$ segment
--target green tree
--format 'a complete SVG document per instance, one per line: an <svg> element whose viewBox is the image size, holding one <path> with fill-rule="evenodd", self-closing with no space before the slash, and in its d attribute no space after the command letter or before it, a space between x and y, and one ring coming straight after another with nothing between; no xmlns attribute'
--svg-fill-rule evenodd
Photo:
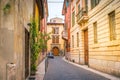
<svg viewBox="0 0 120 80"><path fill-rule="evenodd" d="M47 48L47 42L50 38L50 33L46 34L48 33L43 32L39 32L38 33L36 24L35 20L31 20L30 33L30 43L31 57L31 71L32 73L31 74L36 72L36 68L37 68L36 62L38 58L39 53L43 50L46 50Z"/></svg>

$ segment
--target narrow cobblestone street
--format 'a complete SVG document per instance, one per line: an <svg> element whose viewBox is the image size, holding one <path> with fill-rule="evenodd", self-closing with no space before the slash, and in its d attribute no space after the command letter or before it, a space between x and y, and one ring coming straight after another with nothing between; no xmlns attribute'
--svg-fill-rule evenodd
<svg viewBox="0 0 120 80"><path fill-rule="evenodd" d="M87 70L77 67L66 62L61 58L63 57L56 57L53 59L49 59L49 62L48 69L44 78L44 80L110 80L108 79L103 77Z"/></svg>

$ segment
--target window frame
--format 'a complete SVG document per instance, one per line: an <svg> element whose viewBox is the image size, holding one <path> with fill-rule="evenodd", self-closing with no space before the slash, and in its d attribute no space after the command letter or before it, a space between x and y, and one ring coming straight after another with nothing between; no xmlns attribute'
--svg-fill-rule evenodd
<svg viewBox="0 0 120 80"><path fill-rule="evenodd" d="M72 14L72 28L75 24L75 11L73 11Z"/></svg>
<svg viewBox="0 0 120 80"><path fill-rule="evenodd" d="M79 47L79 32L77 32L77 47Z"/></svg>
<svg viewBox="0 0 120 80"><path fill-rule="evenodd" d="M110 41L116 40L116 24L115 15L115 11L112 11L112 12L108 14L109 21L109 25L110 37Z"/></svg>
<svg viewBox="0 0 120 80"><path fill-rule="evenodd" d="M93 23L93 27L94 35L94 44L98 43L98 38L97 25L97 21Z"/></svg>
<svg viewBox="0 0 120 80"><path fill-rule="evenodd" d="M56 36L56 43L59 43L59 36Z"/></svg>
<svg viewBox="0 0 120 80"><path fill-rule="evenodd" d="M56 36L52 35L52 43L55 43L55 37Z"/></svg>
<svg viewBox="0 0 120 80"><path fill-rule="evenodd" d="M74 48L74 35L72 35L72 48Z"/></svg>
<svg viewBox="0 0 120 80"><path fill-rule="evenodd" d="M95 8L100 2L102 0L91 0L91 9Z"/></svg>

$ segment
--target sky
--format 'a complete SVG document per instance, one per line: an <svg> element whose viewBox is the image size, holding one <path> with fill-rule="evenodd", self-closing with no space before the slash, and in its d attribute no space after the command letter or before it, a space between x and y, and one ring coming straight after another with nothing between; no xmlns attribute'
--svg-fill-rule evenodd
<svg viewBox="0 0 120 80"><path fill-rule="evenodd" d="M64 21L64 16L62 16L62 15L63 1L65 0L48 0L48 12L49 10L48 22L49 22L51 18L58 17L63 19Z"/></svg>

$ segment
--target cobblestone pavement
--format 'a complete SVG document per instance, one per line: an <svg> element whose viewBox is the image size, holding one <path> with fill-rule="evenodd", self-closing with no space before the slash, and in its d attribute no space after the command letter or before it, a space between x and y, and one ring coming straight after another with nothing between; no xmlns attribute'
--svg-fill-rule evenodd
<svg viewBox="0 0 120 80"><path fill-rule="evenodd" d="M56 57L53 59L49 59L49 62L47 71L45 77L44 75L44 80L111 80L109 79L108 79L99 75L89 71L82 68L77 67L64 61L62 58L63 57Z"/></svg>

